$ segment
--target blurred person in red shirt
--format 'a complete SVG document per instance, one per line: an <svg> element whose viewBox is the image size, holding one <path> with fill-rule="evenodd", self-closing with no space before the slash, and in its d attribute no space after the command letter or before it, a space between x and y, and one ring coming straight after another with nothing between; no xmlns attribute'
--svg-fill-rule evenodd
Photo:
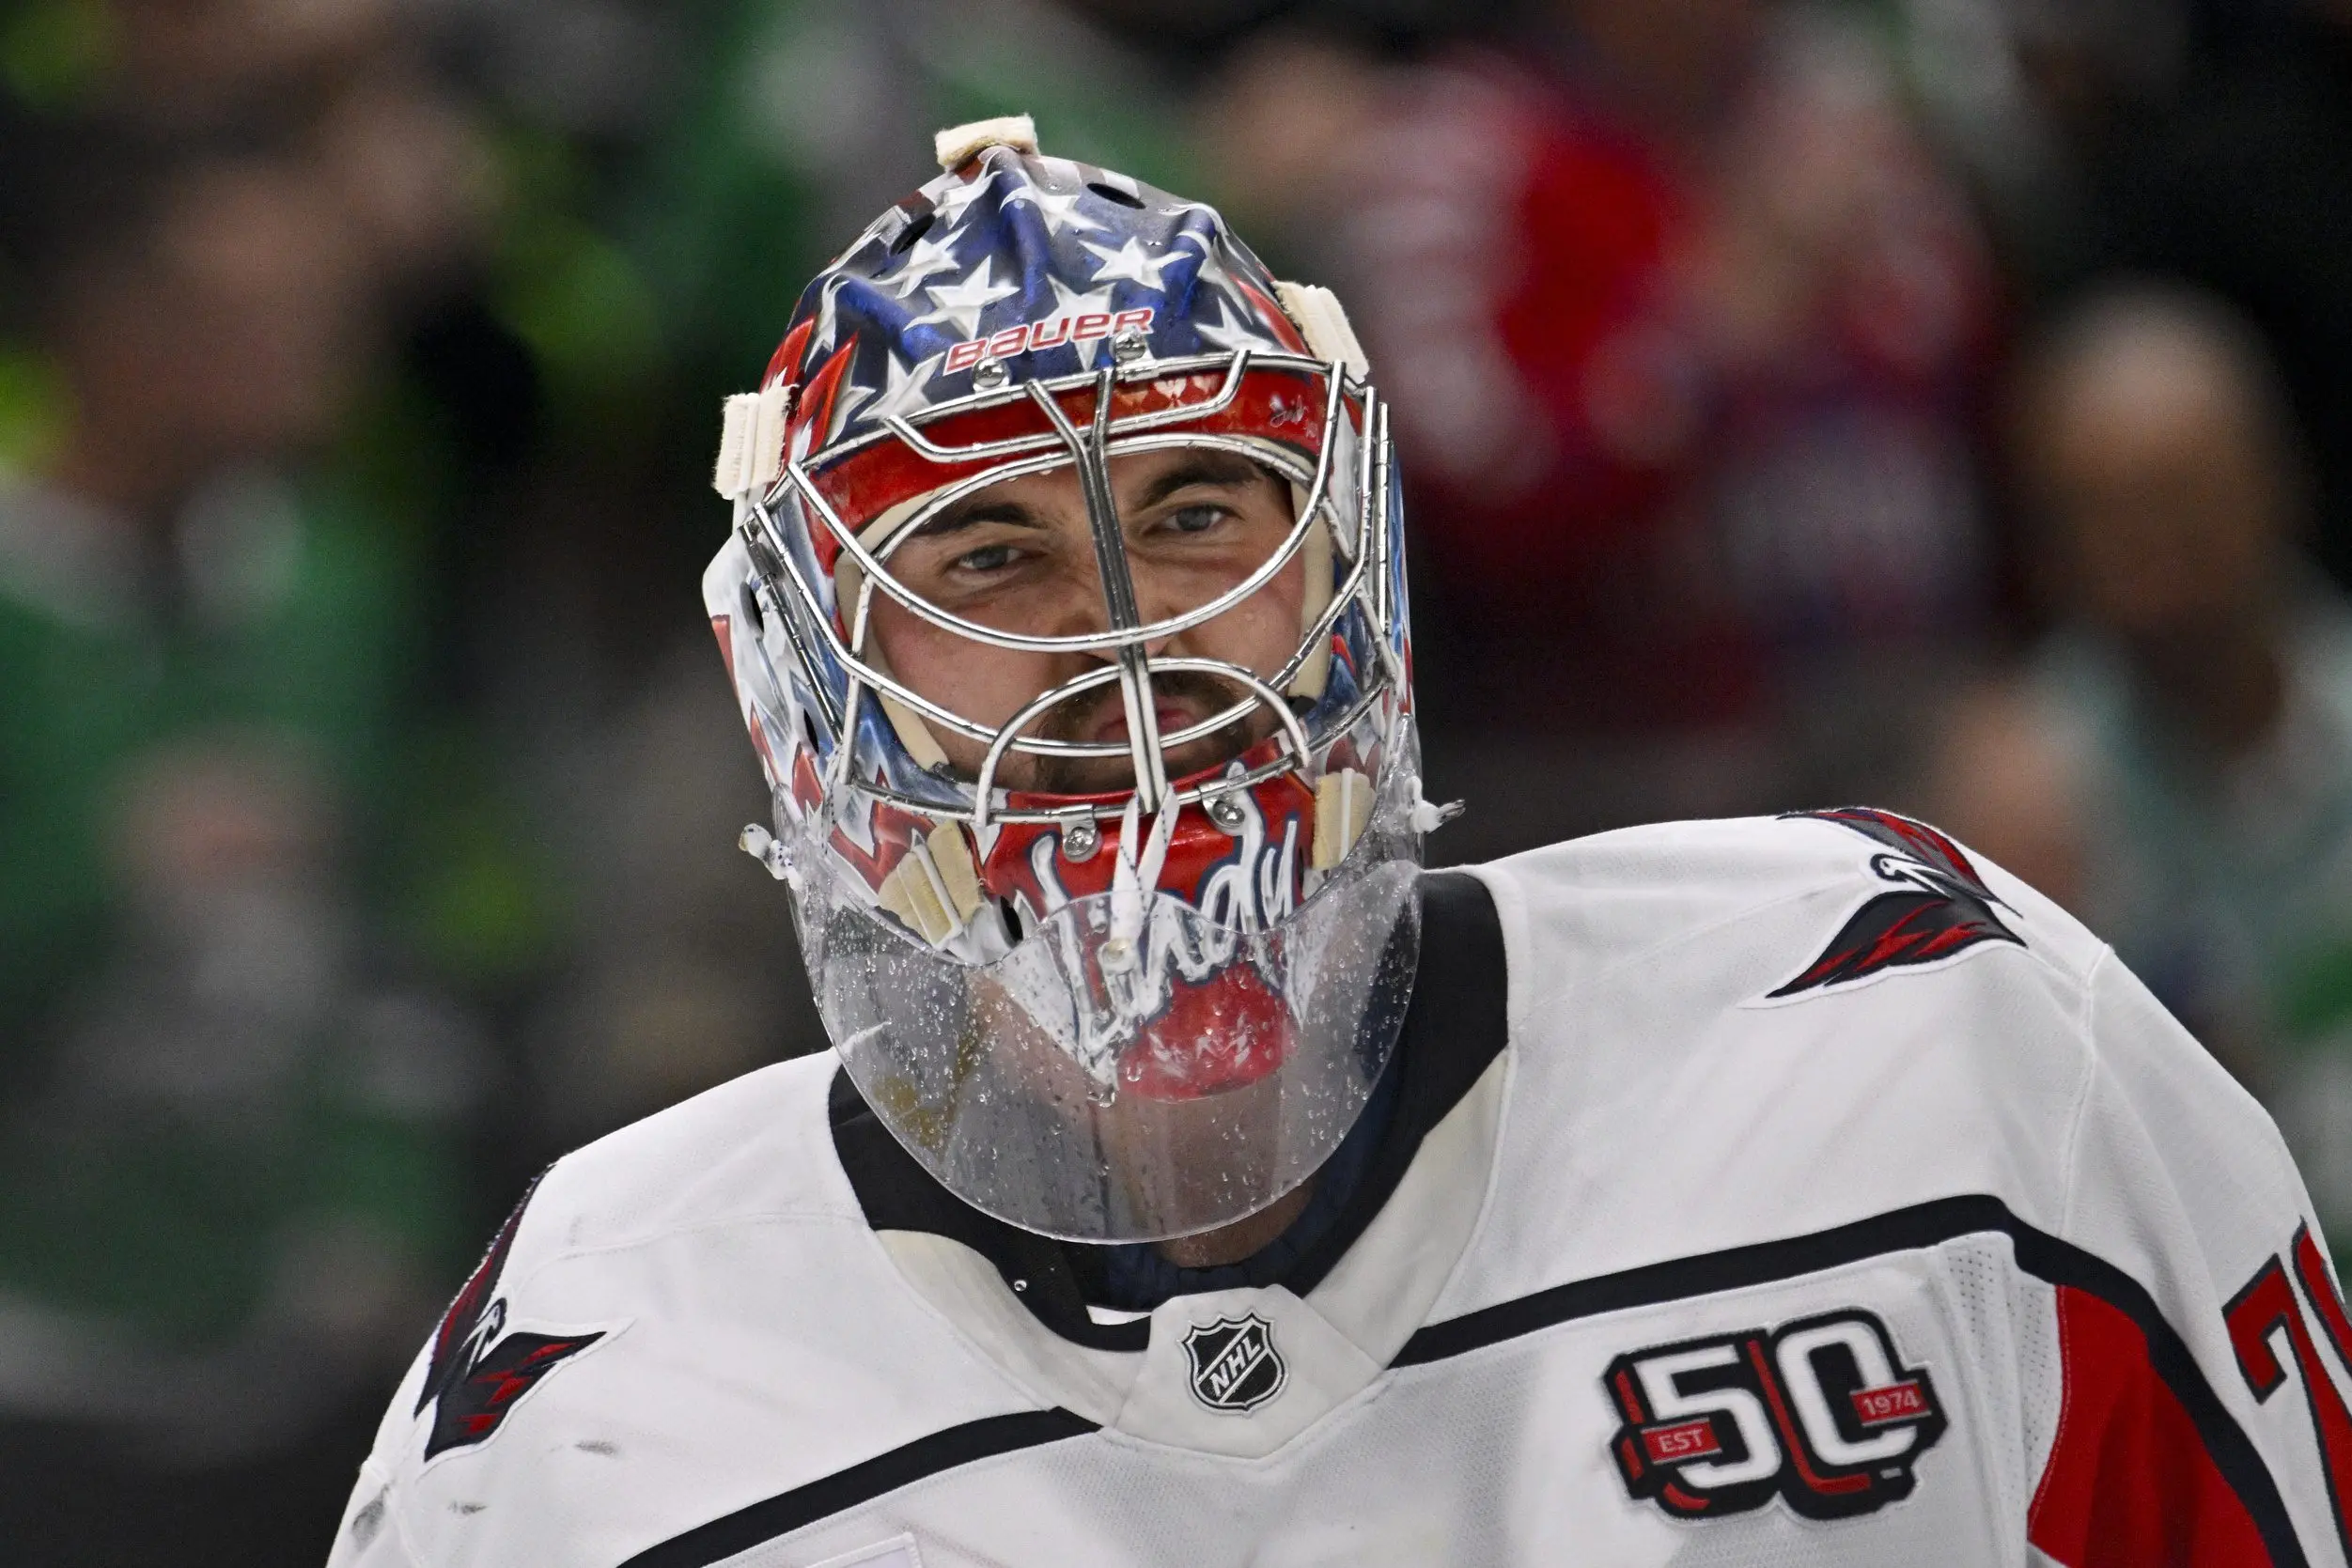
<svg viewBox="0 0 2352 1568"><path fill-rule="evenodd" d="M1256 206L1292 206L1331 225L1316 260L1347 288L1385 366L1418 500L1427 605L1444 618L1453 658L1487 672L1478 684L1432 672L1431 722L1553 733L1741 732L1764 737L1717 780L1668 780L1700 795L1620 801L1625 813L1738 808L1775 789L1865 788L1872 750L1906 709L1904 652L1939 661L1976 615L1984 561L1969 432L1973 381L1988 338L1991 285L1981 241L1960 194L1925 155L1874 48L1857 33L1756 0L1559 0L1513 54L1465 50L1364 89L1330 54L1290 41L1240 70L1224 103L1252 127L1301 98L1324 110L1320 134L1288 130ZM1466 708L1475 690L1511 693L1504 711Z"/></svg>

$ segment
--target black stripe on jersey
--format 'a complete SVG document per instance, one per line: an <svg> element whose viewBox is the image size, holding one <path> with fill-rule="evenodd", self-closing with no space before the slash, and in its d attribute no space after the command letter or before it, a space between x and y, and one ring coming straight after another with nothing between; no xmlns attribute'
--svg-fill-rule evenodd
<svg viewBox="0 0 2352 1568"><path fill-rule="evenodd" d="M2103 1259L2022 1221L1998 1198L1977 1194L1933 1201L1814 1234L1673 1260L1556 1287L1425 1327L1410 1339L1391 1365L1402 1368L1440 1361L1573 1320L1789 1280L1889 1254L1926 1249L1969 1235L1998 1234L2011 1238L2019 1269L2055 1286L2076 1287L2123 1312L2145 1335L2152 1367L2179 1400L2220 1473L2240 1498L2278 1568L2302 1568L2307 1562L2277 1485L2252 1442L2225 1407L2189 1349L2140 1282Z"/></svg>
<svg viewBox="0 0 2352 1568"><path fill-rule="evenodd" d="M1446 1117L1486 1073L1508 1041L1508 971L1500 920L1485 883L1463 872L1426 874L1421 880L1423 914L1419 965L1397 1049L1402 1070L1396 1109L1368 1168L1332 1230L1277 1278L1266 1281L1303 1296L1320 1283L1385 1206L1416 1158L1426 1134Z"/></svg>
<svg viewBox="0 0 2352 1568"><path fill-rule="evenodd" d="M1005 1453L1080 1436L1099 1430L1097 1423L1057 1407L985 1418L940 1431L852 1467L705 1524L629 1559L620 1568L702 1568L941 1472Z"/></svg>
<svg viewBox="0 0 2352 1568"><path fill-rule="evenodd" d="M1095 1349L1140 1353L1149 1345L1149 1319L1100 1324L1093 1321L1068 1254L1056 1240L1012 1226L961 1202L930 1175L871 1111L844 1070L836 1070L828 1099L835 1152L869 1225L875 1230L930 1233L962 1244L990 1261L1033 1316L1063 1339Z"/></svg>

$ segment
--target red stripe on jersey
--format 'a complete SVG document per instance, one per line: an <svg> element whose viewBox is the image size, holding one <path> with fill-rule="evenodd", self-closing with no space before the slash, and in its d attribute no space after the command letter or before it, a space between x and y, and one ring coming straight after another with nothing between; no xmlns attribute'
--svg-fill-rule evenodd
<svg viewBox="0 0 2352 1568"><path fill-rule="evenodd" d="M2079 1288L2061 1284L2056 1291L2064 1393L2057 1434L2029 1515L2030 1543L2066 1568L2147 1568L2154 1564L2194 1564L2198 1568L2252 1568L2271 1562L2248 1510L2216 1464L2181 1402L2152 1366L2145 1334L2122 1310Z"/></svg>

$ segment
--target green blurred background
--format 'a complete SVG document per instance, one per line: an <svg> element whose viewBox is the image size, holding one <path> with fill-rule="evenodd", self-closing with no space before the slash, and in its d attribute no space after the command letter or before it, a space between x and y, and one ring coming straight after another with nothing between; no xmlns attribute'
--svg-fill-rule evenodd
<svg viewBox="0 0 2352 1568"><path fill-rule="evenodd" d="M706 481L723 396L753 386L810 272L927 173L931 131L986 114L1033 113L1046 147L1219 203L1277 270L1341 291L1395 409L1411 493L1419 663L1434 793L1472 803L1432 855L1469 861L1640 820L1873 801L1930 815L2090 919L2282 1119L2333 1234L2352 1227L2352 5L2328 0L8 0L0 7L0 1561L269 1565L319 1560L377 1411L498 1216L546 1161L611 1128L760 1063L821 1047L778 889L731 847L766 805L699 609L698 577L726 521Z"/></svg>

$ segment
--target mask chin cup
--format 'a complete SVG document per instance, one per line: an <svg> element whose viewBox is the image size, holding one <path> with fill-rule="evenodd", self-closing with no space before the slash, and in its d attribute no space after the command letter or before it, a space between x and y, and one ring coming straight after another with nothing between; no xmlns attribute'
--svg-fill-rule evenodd
<svg viewBox="0 0 2352 1568"><path fill-rule="evenodd" d="M1165 893L1145 894L1140 923L1108 893L1071 899L1044 917L1001 958L971 963L873 916L869 893L844 876L810 876L793 900L819 1009L847 1070L875 1113L927 1171L966 1203L1022 1229L1087 1244L1150 1241L1217 1229L1265 1208L1298 1188L1326 1161L1358 1118L1395 1048L1420 952L1417 854L1401 800L1383 800L1357 851L1293 909L1269 924L1237 929ZM832 863L822 854L794 856L803 867Z"/></svg>

